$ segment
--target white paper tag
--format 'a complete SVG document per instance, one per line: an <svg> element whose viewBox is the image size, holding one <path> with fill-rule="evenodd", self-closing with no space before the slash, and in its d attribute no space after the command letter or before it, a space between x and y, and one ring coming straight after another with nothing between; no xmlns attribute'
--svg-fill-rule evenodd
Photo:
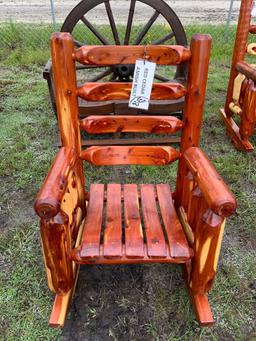
<svg viewBox="0 0 256 341"><path fill-rule="evenodd" d="M254 2L251 14L251 16L255 18L256 16L256 5Z"/></svg>
<svg viewBox="0 0 256 341"><path fill-rule="evenodd" d="M135 67L131 92L129 103L129 107L141 109L148 110L154 77L156 65L155 63L144 60L136 60Z"/></svg>

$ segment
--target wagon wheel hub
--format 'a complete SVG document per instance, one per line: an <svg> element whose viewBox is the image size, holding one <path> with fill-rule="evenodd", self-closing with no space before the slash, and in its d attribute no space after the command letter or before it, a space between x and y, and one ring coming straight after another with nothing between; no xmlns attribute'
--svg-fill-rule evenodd
<svg viewBox="0 0 256 341"><path fill-rule="evenodd" d="M112 67L113 75L114 73L115 78L117 78L121 81L129 81L129 78L132 78L134 73L134 65L132 64L126 64L122 65L116 65Z"/></svg>

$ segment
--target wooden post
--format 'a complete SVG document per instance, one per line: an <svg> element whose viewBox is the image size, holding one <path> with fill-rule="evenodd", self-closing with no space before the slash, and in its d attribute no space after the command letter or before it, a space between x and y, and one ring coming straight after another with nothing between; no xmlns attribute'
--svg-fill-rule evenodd
<svg viewBox="0 0 256 341"><path fill-rule="evenodd" d="M211 44L212 38L208 35L197 34L192 37L191 44L191 61L188 76L188 87L185 99L185 105L183 115L183 124L184 126L181 141L181 151L182 153L188 148L192 146L198 146L199 144L202 119L202 114L204 105L206 90ZM183 182L188 170L183 160L180 159L177 177L175 202L177 208L181 205L183 189Z"/></svg>
<svg viewBox="0 0 256 341"><path fill-rule="evenodd" d="M236 35L235 44L233 52L232 62L230 71L230 75L225 106L225 114L230 118L233 114L229 107L230 102L232 102L233 92L234 81L238 73L236 70L236 64L244 59L247 48L248 39L249 29L250 31L251 13L253 4L253 0L242 0L241 5Z"/></svg>
<svg viewBox="0 0 256 341"><path fill-rule="evenodd" d="M51 39L51 43L52 63L54 79L56 99L57 112L62 145L64 147L73 147L76 151L79 156L80 154L81 147L79 125L79 116L78 101L76 93L76 75L75 62L72 56L74 52L74 43L70 33L53 33Z"/></svg>
<svg viewBox="0 0 256 341"><path fill-rule="evenodd" d="M199 210L198 219L194 232L195 238L195 243L194 247L195 251L195 255L192 261L191 279L189 285L193 293L206 294L212 287L217 267L225 223L225 219L215 214L212 210L208 209L205 213L201 210Z"/></svg>
<svg viewBox="0 0 256 341"><path fill-rule="evenodd" d="M252 136L256 122L256 87L254 81L250 80L249 78L243 101L241 120L241 122L239 132L241 136L241 138L247 140Z"/></svg>

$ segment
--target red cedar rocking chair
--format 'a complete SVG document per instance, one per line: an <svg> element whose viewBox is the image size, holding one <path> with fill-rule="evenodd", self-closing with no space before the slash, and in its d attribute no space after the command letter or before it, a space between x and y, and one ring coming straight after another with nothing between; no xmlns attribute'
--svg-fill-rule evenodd
<svg viewBox="0 0 256 341"><path fill-rule="evenodd" d="M49 287L56 295L50 319L50 326L63 326L70 302L74 292L80 264L119 264L142 263L175 263L184 265L186 283L199 323L206 326L214 322L206 293L212 288L216 271L224 229L225 219L236 211L236 200L203 152L198 148L207 79L211 40L208 35L195 35L192 39L190 48L179 46L147 46L147 59L161 64L177 64L186 62L190 65L187 89L176 83L157 84L153 86L152 97L173 99L186 93L183 122L171 116L90 116L80 120L78 112L78 96L89 96L94 100L99 100L106 95L110 98L122 98L122 93L130 90L130 84L119 83L103 84L88 83L77 89L76 80L75 60L87 64L110 64L134 63L136 59L144 57L144 46L83 46L76 50L71 35L67 33L53 33L51 40L53 69L59 125L62 144L35 202L35 209L41 220L40 226L43 254ZM85 192L82 160L98 165L123 165L131 164L154 165L166 165L179 159L176 190L173 195L168 184L149 185L122 184L91 184L89 192ZM80 142L80 129L92 134L121 132L172 133L181 130L181 141L180 152L169 146L94 146L82 150ZM122 205L124 209L124 219L122 219Z"/></svg>

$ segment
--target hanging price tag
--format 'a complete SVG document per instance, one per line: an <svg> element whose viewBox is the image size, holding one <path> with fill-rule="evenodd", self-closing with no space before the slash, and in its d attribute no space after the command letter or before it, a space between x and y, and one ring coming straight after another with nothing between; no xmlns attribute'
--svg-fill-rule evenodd
<svg viewBox="0 0 256 341"><path fill-rule="evenodd" d="M146 110L148 110L154 77L156 65L155 63L144 60L137 60L135 66L132 86L131 93L129 101L129 107Z"/></svg>

